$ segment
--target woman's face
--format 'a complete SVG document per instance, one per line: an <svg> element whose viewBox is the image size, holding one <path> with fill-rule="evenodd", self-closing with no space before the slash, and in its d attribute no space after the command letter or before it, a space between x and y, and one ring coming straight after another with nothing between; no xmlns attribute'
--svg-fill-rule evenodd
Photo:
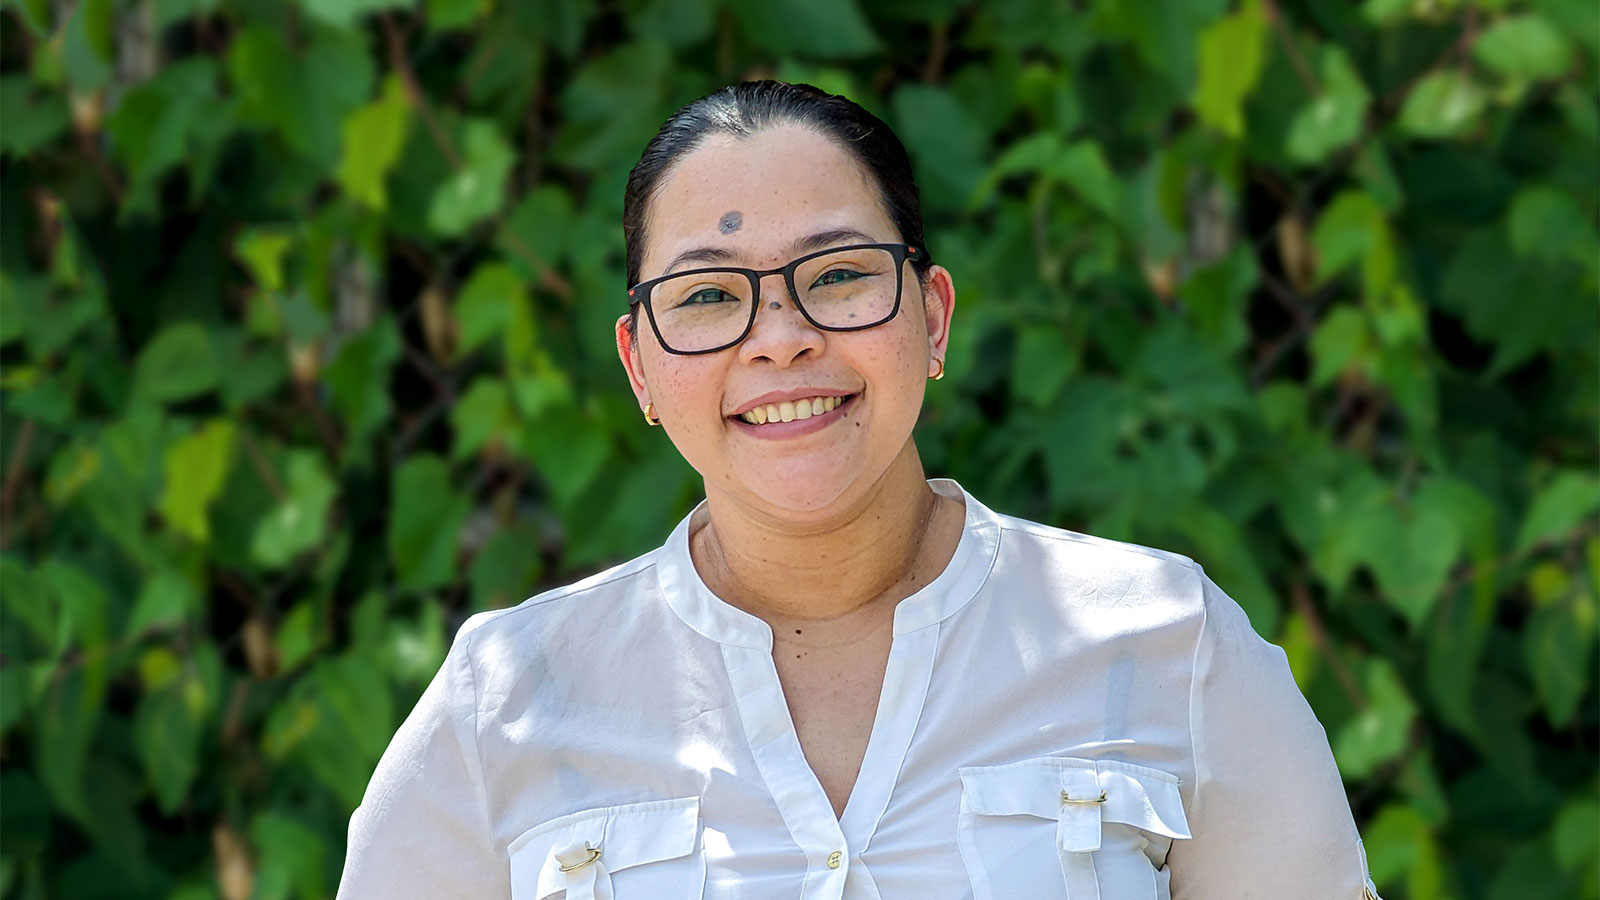
<svg viewBox="0 0 1600 900"><path fill-rule="evenodd" d="M705 479L707 489L781 519L824 518L866 496L908 444L936 358L944 355L954 295L948 272L935 265L921 284L906 261L899 314L882 325L853 333L815 329L796 309L780 273L763 278L755 323L743 343L715 353L685 356L664 351L641 309L636 341L628 335L625 316L617 322L618 349L641 407L650 402L676 448ZM809 236L840 231L826 246L902 240L882 208L875 183L833 140L796 126L778 126L745 139L714 135L668 170L649 206L640 279L647 280L675 271L721 264L762 269L781 267L807 251L798 249ZM797 421L768 432L736 415L772 391L797 396L851 394L843 404L813 421ZM707 248L725 251L727 261L672 263L682 253Z"/></svg>

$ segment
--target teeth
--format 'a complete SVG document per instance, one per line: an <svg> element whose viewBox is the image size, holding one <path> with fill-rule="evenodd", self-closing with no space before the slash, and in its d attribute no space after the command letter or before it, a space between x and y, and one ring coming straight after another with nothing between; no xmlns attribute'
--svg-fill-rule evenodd
<svg viewBox="0 0 1600 900"><path fill-rule="evenodd" d="M846 398L840 397L816 397L808 399L771 405L758 406L742 414L741 419L752 424L765 424L775 422L787 422L806 419L836 409Z"/></svg>

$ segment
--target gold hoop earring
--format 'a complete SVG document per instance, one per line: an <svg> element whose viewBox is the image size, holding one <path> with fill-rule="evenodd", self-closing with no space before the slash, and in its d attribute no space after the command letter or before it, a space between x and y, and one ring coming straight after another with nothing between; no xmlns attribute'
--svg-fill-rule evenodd
<svg viewBox="0 0 1600 900"><path fill-rule="evenodd" d="M644 415L648 424L652 426L660 426L661 422L660 418L653 415L653 402L647 404L644 410Z"/></svg>
<svg viewBox="0 0 1600 900"><path fill-rule="evenodd" d="M932 380L941 380L944 376L944 362L942 358L935 358L935 361L938 365L938 369L936 374L932 376Z"/></svg>

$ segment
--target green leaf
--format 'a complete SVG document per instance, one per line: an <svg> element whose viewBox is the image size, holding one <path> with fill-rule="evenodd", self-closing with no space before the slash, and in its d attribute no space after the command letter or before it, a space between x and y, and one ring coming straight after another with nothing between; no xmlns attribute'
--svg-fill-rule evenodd
<svg viewBox="0 0 1600 900"><path fill-rule="evenodd" d="M1580 205L1578 198L1568 192L1545 186L1536 185L1521 189L1514 199L1507 219L1511 246L1522 257L1551 262L1569 260L1592 268L1600 256L1595 227Z"/></svg>
<svg viewBox="0 0 1600 900"><path fill-rule="evenodd" d="M355 31L341 32L318 30L309 46L297 54L278 30L259 25L245 28L230 40L226 60L229 79L240 102L239 115L243 122L273 129L290 148L323 167L332 168L339 160L342 124L347 114L363 103L371 95L375 74L364 37ZM320 8L320 0L308 5Z"/></svg>
<svg viewBox="0 0 1600 900"><path fill-rule="evenodd" d="M464 127L461 168L440 185L433 197L428 214L429 227L439 235L447 237L460 236L476 223L498 212L505 202L505 182L515 161L515 155L492 122L485 120L469 120Z"/></svg>
<svg viewBox="0 0 1600 900"><path fill-rule="evenodd" d="M353 111L344 121L342 127L342 156L336 175L338 182L352 198L376 210L383 210L388 203L384 183L386 175L398 160L406 137L410 116L410 106L401 80L394 75L385 80L380 96L372 102Z"/></svg>
<svg viewBox="0 0 1600 900"><path fill-rule="evenodd" d="M1407 95L1399 117L1399 127L1405 132L1420 138L1442 139L1460 136L1476 126L1487 100L1485 92L1467 75L1453 68L1436 71L1423 78Z"/></svg>
<svg viewBox="0 0 1600 900"><path fill-rule="evenodd" d="M269 900L274 896L282 898L296 897L302 900L318 900L327 896L324 880L327 842L324 834L281 810L269 810L258 814L252 819L249 830L252 844L259 852L255 900ZM281 886L280 894L271 886Z"/></svg>
<svg viewBox="0 0 1600 900"><path fill-rule="evenodd" d="M1495 350L1484 378L1497 378L1544 350L1583 346L1594 329L1594 306L1570 302L1573 293L1582 289L1571 275L1571 267L1558 267L1526 261L1512 250L1503 229L1494 227L1477 230L1459 242L1439 290L1440 305L1463 316L1468 333Z"/></svg>
<svg viewBox="0 0 1600 900"><path fill-rule="evenodd" d="M1062 352L1060 335L1057 330L1043 323L1031 323L1020 327L1016 350L1013 356L1011 383L1018 396L1037 407L1046 407L1077 368L1077 360L1073 355Z"/></svg>
<svg viewBox="0 0 1600 900"><path fill-rule="evenodd" d="M1433 609L1446 578L1462 551L1463 538L1452 514L1449 499L1438 492L1425 490L1418 492L1406 514L1399 520L1399 531L1394 540L1384 540L1373 548L1380 552L1371 560L1375 575L1387 601L1415 628L1419 627Z"/></svg>
<svg viewBox="0 0 1600 900"><path fill-rule="evenodd" d="M217 386L219 378L217 366L206 331L200 324L190 321L181 321L163 328L140 352L134 371L134 392L143 398L160 402L180 401L208 392Z"/></svg>
<svg viewBox="0 0 1600 900"><path fill-rule="evenodd" d="M1570 69L1573 61L1573 50L1565 35L1548 20L1537 14L1510 16L1496 22L1480 35L1473 44L1473 54L1478 61L1510 79L1531 80L1560 77Z"/></svg>
<svg viewBox="0 0 1600 900"><path fill-rule="evenodd" d="M543 185L529 192L517 205L508 217L498 236L497 245L524 279L535 279L559 265L567 253L571 240L575 214L571 197L565 189L551 185Z"/></svg>
<svg viewBox="0 0 1600 900"><path fill-rule="evenodd" d="M1598 620L1594 597L1578 590L1561 602L1549 604L1535 611L1523 630L1523 654L1549 721L1556 729L1565 729L1571 724L1589 685Z"/></svg>
<svg viewBox="0 0 1600 900"><path fill-rule="evenodd" d="M967 205L969 211L974 210L991 199L1003 179L1021 173L1037 173L1046 170L1063 152L1064 147L1060 136L1052 132L1039 132L1019 140L1001 153L969 197Z"/></svg>
<svg viewBox="0 0 1600 900"><path fill-rule="evenodd" d="M496 532L477 553L470 567L469 578L472 588L472 605L474 610L501 608L512 605L531 595L542 568L540 554L529 550L539 545L537 534L530 528L515 528Z"/></svg>
<svg viewBox="0 0 1600 900"><path fill-rule="evenodd" d="M7 629L12 635L17 635L11 622L18 622L26 628L34 641L40 648L50 648L56 643L58 634L58 619L57 610L48 592L50 588L12 556L0 557L0 606L8 616Z"/></svg>
<svg viewBox="0 0 1600 900"><path fill-rule="evenodd" d="M7 75L0 78L0 108L5 109L5 128L0 130L0 152L17 156L26 155L54 141L65 132L70 124L70 114L64 97L57 91L36 92L27 77L20 75Z"/></svg>
<svg viewBox="0 0 1600 900"><path fill-rule="evenodd" d="M1267 21L1259 0L1246 0L1237 12L1212 24L1201 33L1198 40L1199 78L1193 98L1196 111L1202 121L1231 138L1241 138L1244 131L1243 103L1254 89L1263 67Z"/></svg>
<svg viewBox="0 0 1600 900"><path fill-rule="evenodd" d="M103 690L91 673L76 667L65 667L46 691L38 708L34 769L42 783L48 788L57 807L83 825L92 822L84 774L90 747L102 713Z"/></svg>
<svg viewBox="0 0 1600 900"><path fill-rule="evenodd" d="M1362 829L1370 875L1379 889L1387 892L1404 885L1413 900L1444 900L1438 889L1442 877L1441 863L1432 828L1418 810L1397 804L1383 808L1370 824Z"/></svg>
<svg viewBox="0 0 1600 900"><path fill-rule="evenodd" d="M391 410L389 387L390 371L401 353L401 338L392 319L384 315L370 328L344 343L325 371L324 376L336 407L345 419L351 440L362 440L387 420Z"/></svg>
<svg viewBox="0 0 1600 900"><path fill-rule="evenodd" d="M1365 313L1357 307L1339 306L1326 316L1318 325L1310 341L1310 348L1314 363L1310 384L1315 387L1323 387L1350 369L1365 370L1371 366L1376 348Z"/></svg>
<svg viewBox="0 0 1600 900"><path fill-rule="evenodd" d="M313 602L303 602L296 605L280 623L275 636L275 645L278 655L279 670L283 672L291 671L309 658L318 648L319 642L317 615Z"/></svg>
<svg viewBox="0 0 1600 900"><path fill-rule="evenodd" d="M730 4L730 8L748 36L769 53L778 57L797 55L830 59L862 56L878 49L880 42L854 0L771 0L771 2Z"/></svg>
<svg viewBox="0 0 1600 900"><path fill-rule="evenodd" d="M371 657L356 652L318 663L313 675L320 701L330 708L346 745L361 761L376 761L388 744L395 727L393 702L381 668Z"/></svg>
<svg viewBox="0 0 1600 900"><path fill-rule="evenodd" d="M405 590L422 591L446 585L454 579L460 532L470 510L470 500L453 489L446 463L437 457L421 455L409 458L395 471L391 492L393 511L388 520L388 549L396 573L397 587Z"/></svg>
<svg viewBox="0 0 1600 900"><path fill-rule="evenodd" d="M287 565L301 553L321 543L326 534L328 512L336 495L337 486L327 474L317 453L295 448L289 452L287 460L286 496L257 524L251 543L251 557L259 564L268 568L280 568Z"/></svg>
<svg viewBox="0 0 1600 900"><path fill-rule="evenodd" d="M554 147L556 158L581 171L604 173L630 154L636 156L661 124L667 87L671 84L674 62L670 48L660 40L648 36L629 43L583 65L561 91L561 107L566 116L565 127Z"/></svg>
<svg viewBox="0 0 1600 900"><path fill-rule="evenodd" d="M62 69L70 86L80 94L91 94L103 87L110 81L114 71L113 25L115 18L115 4L110 0L85 0L65 12L59 35L59 52Z"/></svg>
<svg viewBox="0 0 1600 900"><path fill-rule="evenodd" d="M194 682L185 680L145 697L141 702L135 718L135 739L140 757L161 809L170 816L184 803L190 786L199 774L199 752L204 714L203 695L196 692Z"/></svg>
<svg viewBox="0 0 1600 900"><path fill-rule="evenodd" d="M135 604L126 629L128 636L137 639L149 630L182 624L188 616L203 609L201 599L190 580L178 572L168 569L153 574L146 582Z"/></svg>
<svg viewBox="0 0 1600 900"><path fill-rule="evenodd" d="M477 378L452 408L451 419L455 439L452 451L452 459L460 459L477 451L492 438L497 438L505 434L514 423L509 395L504 381L493 377Z"/></svg>
<svg viewBox="0 0 1600 900"><path fill-rule="evenodd" d="M1396 674L1391 663L1382 659L1369 659L1364 665L1362 683L1365 706L1356 716L1337 729L1333 743L1333 749L1341 774L1348 780L1358 780L1367 777L1383 764L1398 757L1405 749L1409 730L1417 712L1416 708Z"/></svg>
<svg viewBox="0 0 1600 900"><path fill-rule="evenodd" d="M220 491L227 476L231 460L234 429L230 421L220 419L211 421L170 447L164 457L165 481L159 510L171 528L201 543L210 539L210 531L207 515L210 505Z"/></svg>
<svg viewBox="0 0 1600 900"><path fill-rule="evenodd" d="M6 799L0 810L0 840L5 843L8 860L33 860L40 856L48 847L52 834L52 812L49 794L21 765L8 765L4 774L0 776L0 792Z"/></svg>
<svg viewBox="0 0 1600 900"><path fill-rule="evenodd" d="M425 603L414 620L394 622L388 633L385 648L386 670L401 684L425 686L438 671L445 658L448 649L441 605L434 603Z"/></svg>
<svg viewBox="0 0 1600 900"><path fill-rule="evenodd" d="M520 448L533 462L540 477L555 498L557 506L565 512L572 513L578 500L611 461L612 449L606 433L593 421L582 418L576 411L562 404L539 404L547 410L541 415L528 417L519 435Z"/></svg>
<svg viewBox="0 0 1600 900"><path fill-rule="evenodd" d="M1295 115L1286 140L1285 149L1290 158L1301 164L1319 164L1335 151L1349 144L1360 136L1363 122L1371 97L1344 48L1337 45L1327 45L1321 52L1319 63L1321 93Z"/></svg>
<svg viewBox="0 0 1600 900"><path fill-rule="evenodd" d="M1586 863L1592 867L1595 859L1594 848L1600 844L1600 803L1588 797L1569 800L1560 812L1552 829L1553 847L1556 859L1563 868L1571 871Z"/></svg>
<svg viewBox="0 0 1600 900"><path fill-rule="evenodd" d="M1253 255L1241 246L1225 257L1211 264L1197 268L1179 288L1179 296L1190 311L1197 331L1215 347L1230 352L1242 348L1250 338L1248 314L1250 296L1258 283L1258 269Z"/></svg>
<svg viewBox="0 0 1600 900"><path fill-rule="evenodd" d="M1391 234L1383 208L1367 193L1356 191L1347 191L1338 195L1319 218L1313 230L1312 240L1317 256L1316 280L1320 283L1358 262L1361 266L1364 296L1370 302L1382 298L1394 281L1397 263Z"/></svg>
<svg viewBox="0 0 1600 900"><path fill-rule="evenodd" d="M211 59L202 57L180 61L162 70L155 78L128 93L107 121L106 128L127 166L136 192L148 192L151 196L140 200L141 205L154 205L156 181L175 165L209 152L209 146L219 143L232 117L217 97L218 69Z"/></svg>
<svg viewBox="0 0 1600 900"><path fill-rule="evenodd" d="M1569 469L1559 471L1539 490L1521 526L1515 546L1518 553L1528 550L1538 543L1564 537L1589 518L1600 505L1600 479L1590 472Z"/></svg>
<svg viewBox="0 0 1600 900"><path fill-rule="evenodd" d="M348 28L356 24L361 18L374 12L402 8L412 8L415 4L415 0L300 0L300 5L311 17L338 28Z"/></svg>
<svg viewBox="0 0 1600 900"><path fill-rule="evenodd" d="M918 179L923 185L927 205L938 206L958 204L973 192L983 175L987 146L985 135L967 112L946 89L933 86L909 83L896 90L893 101L897 129L918 167Z"/></svg>
<svg viewBox="0 0 1600 900"><path fill-rule="evenodd" d="M1114 220L1118 218L1120 203L1119 181L1108 164L1099 143L1086 140L1071 144L1047 169L1048 175L1072 188L1088 204Z"/></svg>
<svg viewBox="0 0 1600 900"><path fill-rule="evenodd" d="M721 6L710 0L625 0L623 19L632 34L642 37L653 37L664 41L674 48L686 47L702 40L711 35L715 16Z"/></svg>
<svg viewBox="0 0 1600 900"><path fill-rule="evenodd" d="M485 263L476 269L456 299L454 309L460 328L459 347L463 354L469 353L491 340L505 335L516 318L527 315L526 309L528 301L525 285L515 270L502 263Z"/></svg>
<svg viewBox="0 0 1600 900"><path fill-rule="evenodd" d="M198 15L207 15L214 12L221 0L154 0L154 23L157 30L163 30L172 25Z"/></svg>
<svg viewBox="0 0 1600 900"><path fill-rule="evenodd" d="M511 4L512 14L519 28L536 37L566 58L573 58L582 47L586 26L595 9L595 0L544 0L544 2Z"/></svg>
<svg viewBox="0 0 1600 900"><path fill-rule="evenodd" d="M271 227L259 227L245 230L235 239L234 248L235 254L261 288L274 292L282 290L285 285L283 261L285 255L295 241L295 235L290 229Z"/></svg>
<svg viewBox="0 0 1600 900"><path fill-rule="evenodd" d="M429 29L433 33L470 26L487 11L493 0L426 0L426 13Z"/></svg>

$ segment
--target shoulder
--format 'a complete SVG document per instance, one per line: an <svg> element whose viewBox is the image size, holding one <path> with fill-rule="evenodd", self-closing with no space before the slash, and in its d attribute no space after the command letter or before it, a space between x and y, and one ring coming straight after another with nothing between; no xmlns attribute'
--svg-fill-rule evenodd
<svg viewBox="0 0 1600 900"><path fill-rule="evenodd" d="M563 586L550 589L529 597L515 606L476 613L463 622L456 634L455 643L463 654L470 657L482 648L508 644L525 644L530 634L546 633L571 616L592 610L593 603L609 604L622 601L655 583L651 576L659 550L654 550L638 557Z"/></svg>
<svg viewBox="0 0 1600 900"><path fill-rule="evenodd" d="M994 514L999 533L999 549L995 564L996 574L1002 578L1019 577L1042 580L1049 585L1051 595L1076 602L1120 606L1158 604L1184 610L1192 617L1204 616L1206 576L1200 564L1182 554L1135 543L1100 537L1008 515Z"/></svg>
<svg viewBox="0 0 1600 900"><path fill-rule="evenodd" d="M1171 566L1181 570L1199 571L1199 566L1196 562L1183 554L1133 543L1095 536L996 512L994 516L1004 538L1033 544L1035 551L1065 553L1099 559L1108 563L1146 567Z"/></svg>

